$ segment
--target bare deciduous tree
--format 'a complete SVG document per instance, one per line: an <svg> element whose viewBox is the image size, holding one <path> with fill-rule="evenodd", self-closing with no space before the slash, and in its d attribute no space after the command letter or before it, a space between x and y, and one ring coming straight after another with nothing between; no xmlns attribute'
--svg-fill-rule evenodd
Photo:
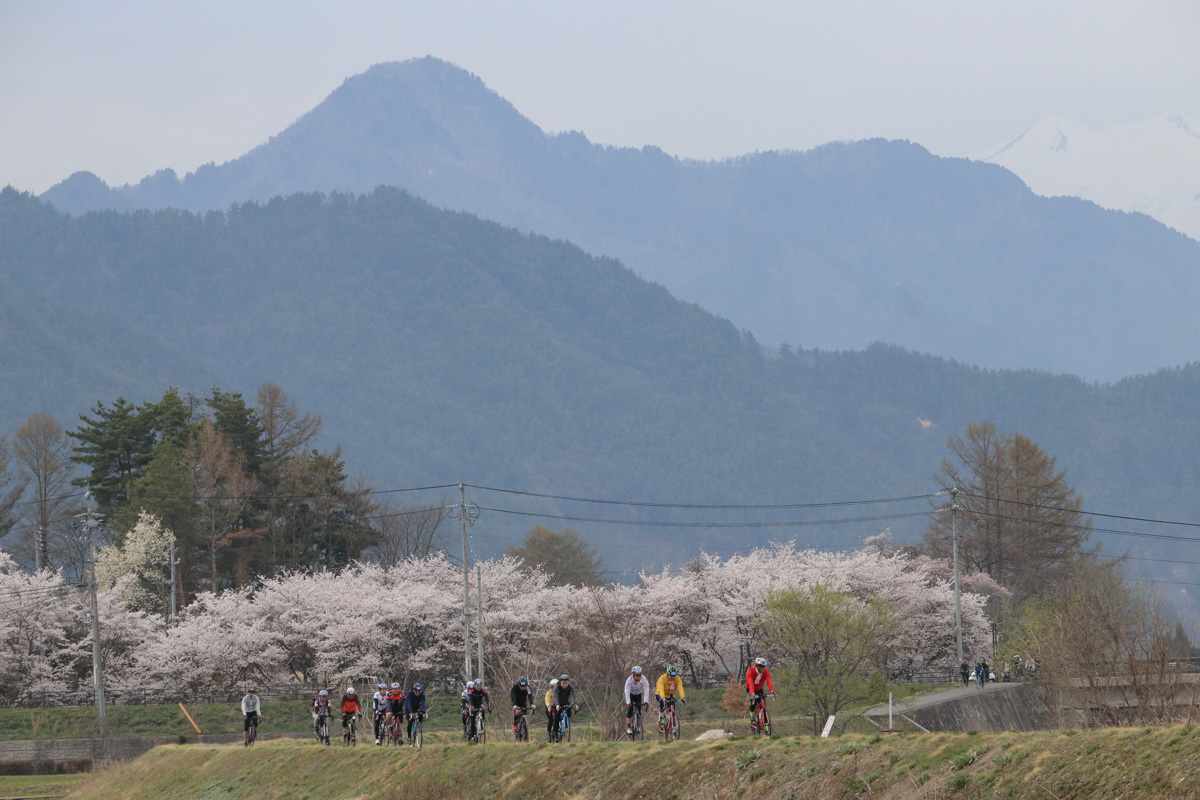
<svg viewBox="0 0 1200 800"><path fill-rule="evenodd" d="M945 489L959 488L957 522L960 558L969 570L986 573L1012 592L1017 602L1037 593L1063 575L1086 553L1084 546L1091 533L1091 522L1081 513L1082 499L1067 483L1065 470L1056 470L1056 459L1047 455L1033 441L1019 434L998 434L992 422L970 423L964 437L953 436L948 443L954 460L943 460L938 480ZM945 558L952 545L950 514L940 514L925 533L925 550L932 556Z"/></svg>
<svg viewBox="0 0 1200 800"><path fill-rule="evenodd" d="M197 533L209 550L212 590L219 589L217 552L226 536L231 533L246 507L253 487L253 480L243 472L237 456L229 442L216 429L211 418L206 416L187 451L186 460L190 467L198 512Z"/></svg>
<svg viewBox="0 0 1200 800"><path fill-rule="evenodd" d="M1109 725L1128 724L1159 724L1182 718L1192 718L1197 688L1185 672L1187 662L1180 657L1175 635L1179 624L1167 605L1144 584L1126 577L1119 562L1103 564L1093 559L1078 563L1066 581L1060 582L1051 596L1030 600L1021 608L1013 643L1033 656L1038 666L1036 686L1050 711L1070 723Z"/></svg>
<svg viewBox="0 0 1200 800"><path fill-rule="evenodd" d="M27 419L17 431L13 439L13 451L21 479L26 482L30 504L24 521L34 539L35 563L40 568L50 566L50 540L61 538L69 526L69 516L73 510L70 488L74 467L70 437L52 416L45 414L34 414Z"/></svg>
<svg viewBox="0 0 1200 800"><path fill-rule="evenodd" d="M406 507L398 507L386 503L379 506L373 522L378 535L377 541L363 553L366 559L388 569L409 558L425 558L434 553L445 551L445 537L441 529L451 507L441 503Z"/></svg>

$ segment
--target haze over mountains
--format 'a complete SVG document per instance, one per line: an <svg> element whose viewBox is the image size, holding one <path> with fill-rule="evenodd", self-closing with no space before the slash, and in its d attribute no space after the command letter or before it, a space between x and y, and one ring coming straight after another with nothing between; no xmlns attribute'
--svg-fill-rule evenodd
<svg viewBox="0 0 1200 800"><path fill-rule="evenodd" d="M578 133L547 135L472 75L435 58L377 66L347 81L315 109L270 141L233 162L203 167L181 180L165 171L132 186L111 189L89 174L76 174L43 197L70 214L98 208L224 209L234 202L312 190L366 192L381 184L400 186L434 203L577 243L590 252L615 256L639 274L751 331L762 341L841 350L883 341L986 366L1040 368L1108 381L1200 358L1200 321L1193 311L1200 294L1200 245L1145 217L1103 210L1083 200L1040 198L1010 173L992 165L935 157L915 144L881 141L832 144L804 153L760 153L717 163L681 162L650 146L639 150L602 147Z"/></svg>
<svg viewBox="0 0 1200 800"><path fill-rule="evenodd" d="M1058 117L1046 119L1014 139L997 146L980 155L980 160L1001 165L1015 173L1040 195L1081 197L1106 208L1146 214L1195 239L1200 239L1200 125L1178 114L1163 114L1149 120L1096 129L1074 120Z"/></svg>
<svg viewBox="0 0 1200 800"><path fill-rule="evenodd" d="M30 413L50 411L69 427L96 402L157 400L170 385L203 395L214 385L251 396L262 381L277 381L302 408L325 417L324 448L342 444L348 468L382 490L463 482L550 495L673 503L792 503L776 511L653 509L470 491L484 513L472 536L479 553L497 553L537 523L581 529L617 569L686 561L702 547L721 554L792 536L804 545L851 549L887 526L911 542L923 527L928 500L839 508L796 509L794 503L872 500L929 494L948 437L980 419L1029 436L1058 459L1090 509L1164 519L1189 519L1200 497L1200 365L1102 386L1036 372L991 372L879 345L860 352L766 351L731 325L637 277L618 263L467 215L440 210L393 188L358 197L304 194L202 215L174 211L64 215L11 188L0 193L0 281L6 369L0 431L12 431ZM1136 545L1140 554L1180 557L1177 542L1110 537L1110 551ZM385 496L400 502L453 501L444 491ZM699 523L701 527L661 528L661 522ZM1111 527L1147 529L1125 521Z"/></svg>

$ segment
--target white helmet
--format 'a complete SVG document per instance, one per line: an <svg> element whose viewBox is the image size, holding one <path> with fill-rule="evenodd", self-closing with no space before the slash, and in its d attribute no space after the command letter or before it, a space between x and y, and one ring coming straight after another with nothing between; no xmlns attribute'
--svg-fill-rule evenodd
<svg viewBox="0 0 1200 800"><path fill-rule="evenodd" d="M346 691L347 695L355 695L356 693L355 689L352 687L348 687Z"/></svg>
<svg viewBox="0 0 1200 800"><path fill-rule="evenodd" d="M551 680L549 685L553 687L558 685L560 681L556 678L555 678Z"/></svg>
<svg viewBox="0 0 1200 800"><path fill-rule="evenodd" d="M469 680L466 685L468 689L474 688L476 684L474 680Z"/></svg>

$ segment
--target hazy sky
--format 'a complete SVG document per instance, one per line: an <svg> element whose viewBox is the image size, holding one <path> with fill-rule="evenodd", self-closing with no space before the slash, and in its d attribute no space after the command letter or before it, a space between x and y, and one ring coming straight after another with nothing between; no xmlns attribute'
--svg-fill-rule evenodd
<svg viewBox="0 0 1200 800"><path fill-rule="evenodd" d="M90 170L112 184L131 182L165 166L184 173L203 163L233 159L280 131L352 75L378 62L434 55L472 71L546 131L581 130L596 142L621 145L655 144L678 156L713 158L775 148L805 149L833 139L907 138L943 155L974 155L1051 115L1065 115L1096 126L1145 119L1167 110L1200 118L1200 4L1192 0L974 0L714 2L703 0L545 0L323 3L273 0L203 3L0 0L0 183L39 193L76 170Z"/></svg>

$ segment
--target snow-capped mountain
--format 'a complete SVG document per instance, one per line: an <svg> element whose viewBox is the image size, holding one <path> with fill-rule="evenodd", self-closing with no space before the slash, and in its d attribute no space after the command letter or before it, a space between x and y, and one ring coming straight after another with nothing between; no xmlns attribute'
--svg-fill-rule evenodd
<svg viewBox="0 0 1200 800"><path fill-rule="evenodd" d="M1141 212L1195 239L1200 240L1200 124L1179 114L1163 114L1147 121L1115 125L1098 129L1059 116L1046 119L1011 141L994 147L976 159L1004 166L1022 179L1034 192L1046 196L1073 196L1090 200L1105 208Z"/></svg>

